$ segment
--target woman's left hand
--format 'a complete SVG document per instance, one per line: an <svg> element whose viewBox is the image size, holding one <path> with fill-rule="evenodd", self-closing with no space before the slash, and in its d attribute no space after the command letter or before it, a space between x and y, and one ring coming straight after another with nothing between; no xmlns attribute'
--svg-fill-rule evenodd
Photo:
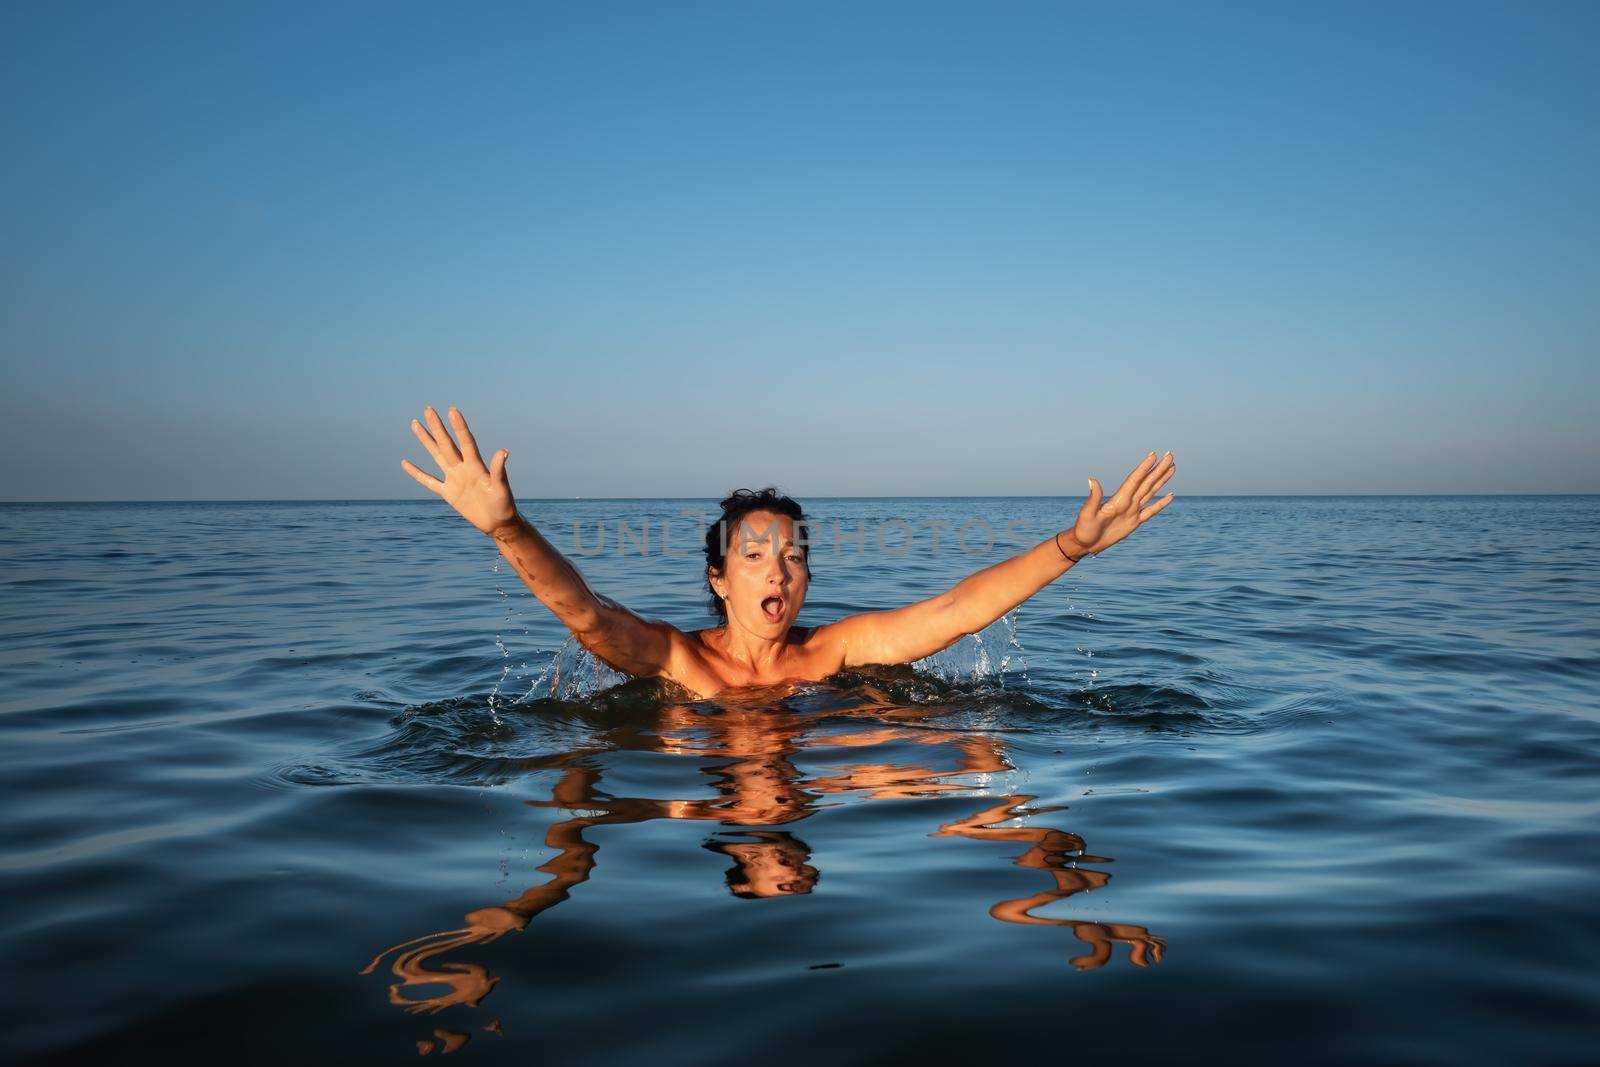
<svg viewBox="0 0 1600 1067"><path fill-rule="evenodd" d="M1152 504L1148 502L1175 473L1175 462L1169 450L1158 462L1154 451L1133 470L1112 498L1103 501L1103 491L1097 479L1089 478L1090 495L1080 510L1075 526L1067 533L1078 545L1069 555L1078 555L1083 552L1098 553L1119 542L1173 501L1175 495L1171 493Z"/></svg>

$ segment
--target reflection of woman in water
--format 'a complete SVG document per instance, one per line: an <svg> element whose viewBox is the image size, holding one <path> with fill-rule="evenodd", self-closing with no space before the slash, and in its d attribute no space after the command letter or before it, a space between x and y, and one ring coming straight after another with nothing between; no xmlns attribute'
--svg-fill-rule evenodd
<svg viewBox="0 0 1600 1067"><path fill-rule="evenodd" d="M498 981L481 965L439 959L448 953L525 928L535 915L565 900L593 872L598 846L584 838L586 828L663 819L698 820L735 829L714 831L704 847L729 859L726 882L734 896L750 899L811 893L822 877L806 844L791 827L814 814L828 796L853 796L867 800L954 795L983 795L984 806L970 816L944 824L933 836L1027 845L1014 864L1050 875L1052 886L1031 895L994 904L989 914L1003 922L1068 927L1090 950L1069 962L1083 970L1108 963L1115 943L1127 944L1134 964L1159 961L1166 943L1142 926L1039 916L1032 913L1048 903L1106 885L1111 875L1097 868L1111 860L1088 854L1079 835L1040 825L1012 825L1022 817L1059 809L1032 805L1033 795L992 795L964 778L1012 771L996 737L931 728L926 708L911 712L919 722L896 725L911 709L876 706L776 716L760 708L727 707L712 715L678 704L664 708L650 730L618 730L605 739L621 749L707 756L715 798L668 800L609 796L601 786L597 760L610 746L563 754L554 760L562 772L549 800L528 801L529 805L581 812L551 825L543 843L558 853L537 869L551 877L504 904L467 913L463 927L403 942L379 955L362 973L372 973L392 952L390 1000L412 1012L437 1012L453 1005L476 1006ZM869 750L892 743L912 743L950 750L955 767L861 762L807 777L794 764L805 748ZM869 717L863 728L839 732L840 715Z"/></svg>
<svg viewBox="0 0 1600 1067"><path fill-rule="evenodd" d="M773 490L736 492L722 503L722 516L706 531L706 581L719 626L686 633L666 623L642 618L590 588L578 571L516 508L502 449L485 464L464 417L449 410L454 436L431 406L412 428L442 471L442 481L404 460L403 469L493 539L530 590L597 659L629 675L663 679L700 698L723 693L725 708L711 717L684 706L668 707L644 747L712 756L717 798L683 800L608 797L596 787L599 773L588 752L560 757L562 776L549 800L530 803L579 812L551 826L544 842L558 853L538 869L551 877L510 902L470 912L463 927L404 942L374 959L367 973L392 954L390 1000L414 1012L436 1012L455 1004L476 1005L497 982L482 965L438 960L447 953L519 930L590 877L597 846L583 837L587 827L664 819L704 820L732 829L715 832L704 846L728 859L727 886L735 896L748 899L810 893L821 878L805 842L791 830L828 794L880 797L928 796L972 787L951 777L1010 769L991 738L957 737L958 767L955 771L862 762L808 780L794 767L794 757L805 745L868 746L891 740L951 744L950 734L882 725L852 734L809 737L813 716L756 714L740 711L734 690L824 679L852 667L913 663L983 629L1058 578L1075 563L1122 540L1173 500L1154 496L1176 472L1171 453L1147 455L1108 500L1095 478L1073 525L1026 551L971 575L944 594L897 609L857 614L817 627L794 627L810 578L801 506ZM1002 825L1047 809L1026 807L1034 797L984 795L989 804L971 816L942 826L937 835L1028 845L1016 864L1050 874L1053 886L1030 896L993 905L989 913L1004 922L1068 926L1091 950L1071 962L1082 969L1105 964L1115 942L1126 943L1133 963L1159 960L1164 943L1140 926L1043 917L1032 914L1043 904L1103 885L1110 876L1089 866L1109 861L1086 854L1078 836L1048 827ZM467 1035L436 1031L449 1052ZM692 740L710 729L711 742Z"/></svg>
<svg viewBox="0 0 1600 1067"><path fill-rule="evenodd" d="M507 451L495 452L486 467L463 415L450 408L455 438L431 406L412 429L441 469L442 481L403 460L404 471L444 499L479 530L491 537L534 595L600 660L629 675L664 678L703 698L731 688L820 680L850 667L911 663L938 652L966 635L979 632L1062 575L1078 560L1114 546L1170 503L1174 494L1151 500L1176 471L1172 455L1149 453L1108 500L1095 478L1073 525L1026 551L973 574L943 594L893 610L856 614L822 626L793 628L807 591L809 546L796 535L801 506L774 491L736 493L723 502L723 517L707 531L707 580L722 626L686 633L664 622L645 619L592 590L574 566L517 510L506 472Z"/></svg>

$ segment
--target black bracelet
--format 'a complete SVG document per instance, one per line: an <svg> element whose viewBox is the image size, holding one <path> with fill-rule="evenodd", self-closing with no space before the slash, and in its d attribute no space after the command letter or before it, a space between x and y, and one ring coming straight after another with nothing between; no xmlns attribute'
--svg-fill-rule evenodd
<svg viewBox="0 0 1600 1067"><path fill-rule="evenodd" d="M1059 542L1060 532L1055 537L1056 546L1066 560L1073 563L1078 563L1081 559L1094 554L1091 552L1086 552L1077 557L1072 557L1065 552L1061 547Z"/></svg>

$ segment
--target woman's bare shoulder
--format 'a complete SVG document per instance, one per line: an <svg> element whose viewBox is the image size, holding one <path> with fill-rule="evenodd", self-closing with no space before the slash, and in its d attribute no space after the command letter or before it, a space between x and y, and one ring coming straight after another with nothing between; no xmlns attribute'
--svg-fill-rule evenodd
<svg viewBox="0 0 1600 1067"><path fill-rule="evenodd" d="M708 666L719 659L726 635L726 627L713 627L702 629L681 631L680 656L699 666Z"/></svg>

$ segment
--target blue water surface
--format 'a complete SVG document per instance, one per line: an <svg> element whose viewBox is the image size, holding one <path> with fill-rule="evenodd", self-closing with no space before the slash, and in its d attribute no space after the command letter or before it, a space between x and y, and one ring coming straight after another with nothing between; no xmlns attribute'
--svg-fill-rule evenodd
<svg viewBox="0 0 1600 1067"><path fill-rule="evenodd" d="M1476 1064L1593 1062L1600 1030L1600 497L1182 497L1133 538L1076 568L994 627L913 668L874 670L743 699L692 702L655 683L622 679L579 652L480 536L438 502L2 505L0 953L6 1060L69 1063L137 1053L166 1060L379 1062L449 1053L483 1062L718 1064L985 1062L1015 1054L1141 1062ZM803 625L928 596L1070 523L1075 500L982 498L806 500L820 530ZM604 594L688 629L707 625L695 513L710 501L525 501L523 507Z"/></svg>

